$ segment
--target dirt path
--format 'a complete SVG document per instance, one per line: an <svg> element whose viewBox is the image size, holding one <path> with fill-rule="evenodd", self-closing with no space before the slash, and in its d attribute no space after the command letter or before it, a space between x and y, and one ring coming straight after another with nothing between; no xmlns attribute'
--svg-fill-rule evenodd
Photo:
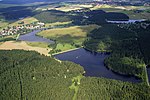
<svg viewBox="0 0 150 100"><path fill-rule="evenodd" d="M41 54L45 54L43 55L49 56L48 52L52 49L47 48L35 47L30 46L25 43L27 42L22 41L22 42L8 41L6 42L4 42L4 43L0 45L0 50L6 50L19 49L32 51L36 51L40 53Z"/></svg>

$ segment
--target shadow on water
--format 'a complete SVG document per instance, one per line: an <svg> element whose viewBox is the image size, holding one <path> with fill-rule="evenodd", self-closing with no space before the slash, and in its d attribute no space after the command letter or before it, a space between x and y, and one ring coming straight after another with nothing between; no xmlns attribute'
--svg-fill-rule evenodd
<svg viewBox="0 0 150 100"><path fill-rule="evenodd" d="M138 83L136 82L141 82L141 80L136 78L132 76L130 76L120 75L113 72L111 70L104 66L104 59L109 56L109 54L103 53L93 53L88 51L83 48L80 49L68 52L61 54L55 55L55 59L56 58L60 60L67 61L71 61L75 63L79 64L84 67L85 72L86 70L85 76L98 77L102 77L112 79L120 80L124 81Z"/></svg>

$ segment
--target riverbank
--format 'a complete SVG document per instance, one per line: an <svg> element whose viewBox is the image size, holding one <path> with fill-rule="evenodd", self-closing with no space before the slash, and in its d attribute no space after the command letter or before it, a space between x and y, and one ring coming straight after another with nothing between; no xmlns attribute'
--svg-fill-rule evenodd
<svg viewBox="0 0 150 100"><path fill-rule="evenodd" d="M69 61L73 62L82 66L86 72L84 76L89 77L102 77L110 79L120 80L126 82L138 83L142 81L134 77L130 76L123 75L116 73L115 73L111 70L110 70L105 66L104 65L104 59L108 57L108 55L104 53L92 53L83 48L81 48L76 50L75 50L61 54L58 54L54 56L55 58L60 60L63 61Z"/></svg>
<svg viewBox="0 0 150 100"><path fill-rule="evenodd" d="M78 48L71 49L64 51L52 54L52 56L53 56L64 53L76 50L83 48L83 46L82 46Z"/></svg>

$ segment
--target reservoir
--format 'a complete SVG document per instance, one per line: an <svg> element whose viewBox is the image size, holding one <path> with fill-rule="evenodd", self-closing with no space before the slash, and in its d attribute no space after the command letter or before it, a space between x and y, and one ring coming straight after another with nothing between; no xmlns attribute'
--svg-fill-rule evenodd
<svg viewBox="0 0 150 100"><path fill-rule="evenodd" d="M96 77L102 77L106 78L119 80L124 81L132 82L136 83L137 82L141 82L141 80L136 78L132 76L126 76L120 75L116 73L113 72L106 67L104 65L104 59L109 56L108 54L100 53L92 53L88 51L83 48L82 48L75 50L60 54L56 55L55 54L55 58L56 58L63 61L71 61L75 63L79 64L84 67L84 69L86 72L85 76Z"/></svg>
<svg viewBox="0 0 150 100"><path fill-rule="evenodd" d="M114 79L124 81L138 83L136 82L141 82L141 80L136 78L132 76L126 76L115 73L107 68L108 67L104 66L104 59L109 56L109 54L99 53L91 53L91 52L84 49L85 48L81 48L76 50L75 50L59 54L55 55L55 58L63 61L70 61L76 63L76 64L80 64L84 69L86 71L85 76L96 77L102 77L110 79ZM30 33L23 35L22 34L19 38L19 40L33 42L39 42L54 43L54 41L41 37L37 36L36 37L36 33L40 32L40 30L35 30L37 31L34 31Z"/></svg>
<svg viewBox="0 0 150 100"><path fill-rule="evenodd" d="M40 30L36 30L32 32L24 35L21 35L19 38L19 40L33 42L43 42L50 43L54 43L54 41L47 39L42 37L36 36L36 33L40 32Z"/></svg>
<svg viewBox="0 0 150 100"><path fill-rule="evenodd" d="M107 20L108 23L113 23L120 24L124 24L133 23L147 21L145 19L133 20L129 19L131 20L125 21L109 21Z"/></svg>

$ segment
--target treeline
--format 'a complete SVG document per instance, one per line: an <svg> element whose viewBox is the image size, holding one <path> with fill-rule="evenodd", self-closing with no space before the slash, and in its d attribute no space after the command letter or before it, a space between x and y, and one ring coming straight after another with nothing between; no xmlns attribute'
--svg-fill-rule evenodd
<svg viewBox="0 0 150 100"><path fill-rule="evenodd" d="M150 65L150 50L149 52L150 48L150 25L145 28L141 27L138 29L133 30L137 33L137 34L139 38L140 48L144 56L144 60L147 65ZM150 24L150 22L147 23Z"/></svg>
<svg viewBox="0 0 150 100"><path fill-rule="evenodd" d="M141 53L143 54L145 63L148 65L150 64L150 53L149 52L150 46L149 42L150 44L150 38L149 40L150 36L149 32L150 28L150 21L145 21L141 23L138 22L133 24L124 24L118 25L121 27L125 29L131 30L136 34L138 41Z"/></svg>
<svg viewBox="0 0 150 100"><path fill-rule="evenodd" d="M103 24L107 23L107 20L109 20L122 21L129 20L129 18L126 14L122 13L112 12L106 12L102 10L94 10L92 11L84 12L84 15L89 16L88 20L97 24Z"/></svg>
<svg viewBox="0 0 150 100"><path fill-rule="evenodd" d="M43 56L35 52L27 51L15 50L11 50L13 51L0 51L0 83L1 81L0 88L0 99L3 100L9 100L11 99L16 100L20 99L21 100L25 99L28 100L40 100L42 99L47 100L51 99L52 100L60 100L58 99L68 100L72 99L74 94L74 90L69 89L69 87L72 83L71 79L74 77L78 76L80 74L84 71L82 67L76 64L69 62L61 62L61 63L49 57Z"/></svg>
<svg viewBox="0 0 150 100"><path fill-rule="evenodd" d="M14 7L0 8L0 13L1 11L0 16L2 16L6 19L4 20L11 21L15 21L19 19L20 18L22 18L35 15L36 14L38 13L34 11L35 9L35 7L33 6L14 6Z"/></svg>
<svg viewBox="0 0 150 100"><path fill-rule="evenodd" d="M83 78L81 81L81 85L79 86L79 90L77 94L77 100L149 100L150 98L150 94L149 96L150 90L150 88L147 86L140 84L136 84L132 83L124 82L113 80L102 78L86 77L88 78Z"/></svg>
<svg viewBox="0 0 150 100"><path fill-rule="evenodd" d="M64 12L55 10L52 10L48 11L42 12L36 15L35 14L35 18L36 18L40 21L45 23L49 23L60 22L65 22L73 20Z"/></svg>
<svg viewBox="0 0 150 100"><path fill-rule="evenodd" d="M92 51L103 52L111 52L111 55L107 58L105 60L105 65L112 70L121 74L129 75L133 75L143 79L144 80L145 80L145 76L144 67L145 67L144 58L142 54L139 46L138 37L135 32L131 31L127 29L121 28L116 25L110 24L104 24L106 25L102 25L99 29L95 30L90 34L88 35L89 39L86 40L84 44L85 48L86 48Z"/></svg>

